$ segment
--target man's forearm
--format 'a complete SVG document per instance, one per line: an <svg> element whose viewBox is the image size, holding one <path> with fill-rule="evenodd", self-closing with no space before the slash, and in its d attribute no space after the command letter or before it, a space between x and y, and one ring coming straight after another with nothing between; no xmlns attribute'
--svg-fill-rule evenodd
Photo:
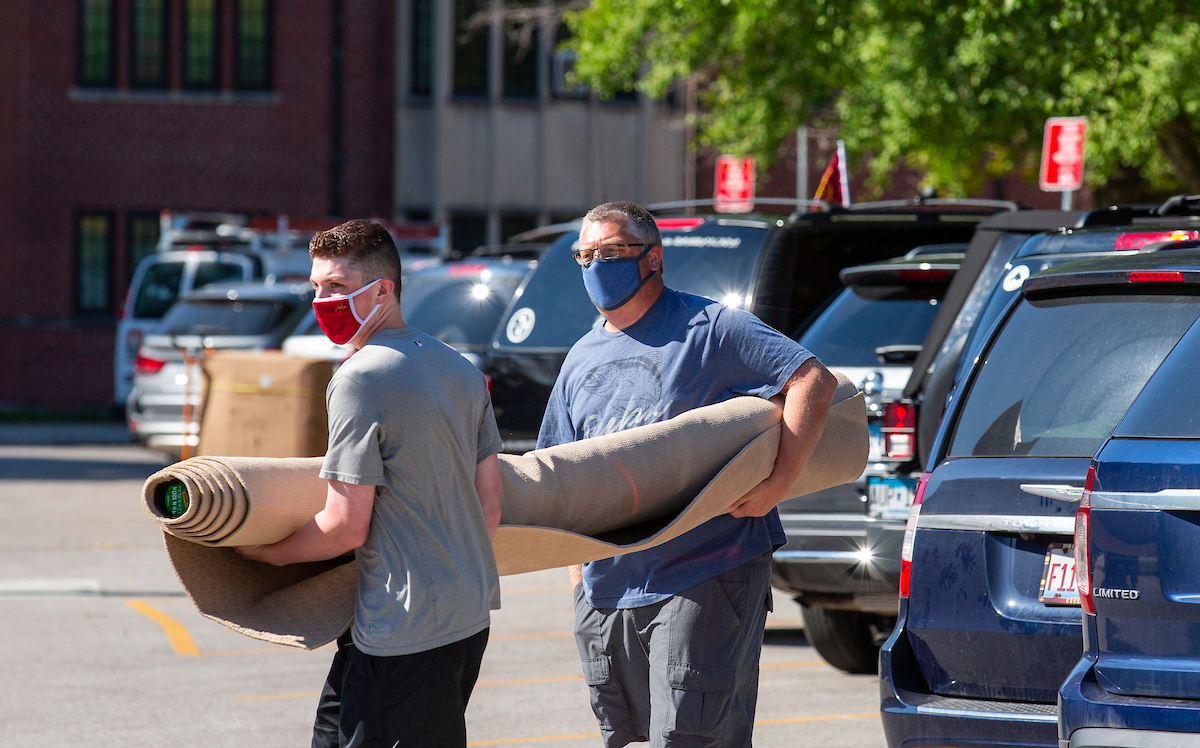
<svg viewBox="0 0 1200 748"><path fill-rule="evenodd" d="M369 533L374 501L375 486L365 486L329 481L325 507L308 522L290 536L272 545L240 546L234 549L245 558L279 566L295 563L327 560L340 556L361 546L366 540Z"/></svg>
<svg viewBox="0 0 1200 748"><path fill-rule="evenodd" d="M730 512L735 517L763 516L788 497L788 491L802 470L820 438L836 386L836 378L814 358L802 365L785 386L783 393L783 409L779 447L771 475L731 505Z"/></svg>
<svg viewBox="0 0 1200 748"><path fill-rule="evenodd" d="M582 565L575 564L568 567L568 574L572 590L580 584L582 580Z"/></svg>
<svg viewBox="0 0 1200 748"><path fill-rule="evenodd" d="M772 473L768 480L781 489L788 489L799 475L820 438L836 386L836 378L815 359L811 359L797 371L797 376L785 393L779 449Z"/></svg>

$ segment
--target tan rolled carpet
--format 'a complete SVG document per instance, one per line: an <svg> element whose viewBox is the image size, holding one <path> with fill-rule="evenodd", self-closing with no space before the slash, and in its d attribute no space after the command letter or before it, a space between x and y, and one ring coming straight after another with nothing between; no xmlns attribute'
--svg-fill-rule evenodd
<svg viewBox="0 0 1200 748"><path fill-rule="evenodd" d="M743 397L688 412L667 421L517 456L500 455L503 497L501 526L493 543L500 574L514 574L601 559L659 545L726 511L728 506L771 473L778 447L780 409L762 398ZM324 506L326 483L318 477L322 458L199 457L173 465L148 478L143 489L143 503L149 515L163 527L169 559L185 589L201 614L254 638L304 648L320 647L344 632L351 622L357 575L353 558L278 568L244 560L228 546L274 542L287 537ZM836 371L839 383L821 438L790 493L800 496L857 479L867 463L868 439L863 399L852 383ZM189 509L177 519L167 519L155 501L171 480L182 480L188 492Z"/></svg>

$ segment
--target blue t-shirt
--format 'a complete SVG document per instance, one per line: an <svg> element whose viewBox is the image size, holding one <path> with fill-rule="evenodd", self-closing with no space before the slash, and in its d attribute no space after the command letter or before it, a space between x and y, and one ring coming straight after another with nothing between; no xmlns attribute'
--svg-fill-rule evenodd
<svg viewBox="0 0 1200 748"><path fill-rule="evenodd" d="M638 322L619 332L606 331L601 321L571 348L553 389L539 434L538 449L665 420L697 407L718 403L743 394L769 398L779 393L789 378L812 354L753 315L702 297L666 289ZM660 546L583 565L583 584L588 601L595 607L632 608L652 604L729 570L787 542L776 510L763 517L737 518L724 514Z"/></svg>

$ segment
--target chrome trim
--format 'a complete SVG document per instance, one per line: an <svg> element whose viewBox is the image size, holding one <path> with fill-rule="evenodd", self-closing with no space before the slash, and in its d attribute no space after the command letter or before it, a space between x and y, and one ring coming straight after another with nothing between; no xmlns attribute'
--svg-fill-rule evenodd
<svg viewBox="0 0 1200 748"><path fill-rule="evenodd" d="M1027 533L1069 535L1074 535L1074 515L1063 517L967 514L936 514L932 515L920 515L917 524L919 529L973 530L988 532Z"/></svg>
<svg viewBox="0 0 1200 748"><path fill-rule="evenodd" d="M961 717L1026 722L1051 723L1057 724L1058 719L1057 714L1008 713L1004 712L931 706L927 705L918 705L916 709L917 713L936 716Z"/></svg>
<svg viewBox="0 0 1200 748"><path fill-rule="evenodd" d="M1090 507L1096 509L1129 509L1175 511L1200 511L1200 490L1192 489L1168 489L1156 492L1092 492L1090 499Z"/></svg>
<svg viewBox="0 0 1200 748"><path fill-rule="evenodd" d="M842 537L867 538L867 530L863 529L811 528L798 528L792 527L790 532L788 532L789 528L785 526L785 534L800 536L827 537Z"/></svg>
<svg viewBox="0 0 1200 748"><path fill-rule="evenodd" d="M1065 484L1020 484L1020 489L1024 492L1034 495L1067 501L1079 501L1084 488Z"/></svg>
<svg viewBox="0 0 1200 748"><path fill-rule="evenodd" d="M780 511L779 516L781 520L788 520L795 519L810 522L849 522L862 523L877 522L878 518L872 518L863 513L832 513L784 512Z"/></svg>
<svg viewBox="0 0 1200 748"><path fill-rule="evenodd" d="M849 562L860 563L867 559L861 551L814 551L780 550L773 553L773 558L777 560L800 563L818 563Z"/></svg>

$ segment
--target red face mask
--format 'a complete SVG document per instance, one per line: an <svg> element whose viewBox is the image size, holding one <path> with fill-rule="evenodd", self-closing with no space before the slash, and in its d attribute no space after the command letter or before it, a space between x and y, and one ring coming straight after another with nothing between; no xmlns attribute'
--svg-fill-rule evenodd
<svg viewBox="0 0 1200 748"><path fill-rule="evenodd" d="M335 295L316 299L312 302L317 320L322 330L333 343L340 345L350 342L378 310L380 305L376 304L365 318L360 319L353 303L354 297L368 290L383 278L379 278L350 294Z"/></svg>

